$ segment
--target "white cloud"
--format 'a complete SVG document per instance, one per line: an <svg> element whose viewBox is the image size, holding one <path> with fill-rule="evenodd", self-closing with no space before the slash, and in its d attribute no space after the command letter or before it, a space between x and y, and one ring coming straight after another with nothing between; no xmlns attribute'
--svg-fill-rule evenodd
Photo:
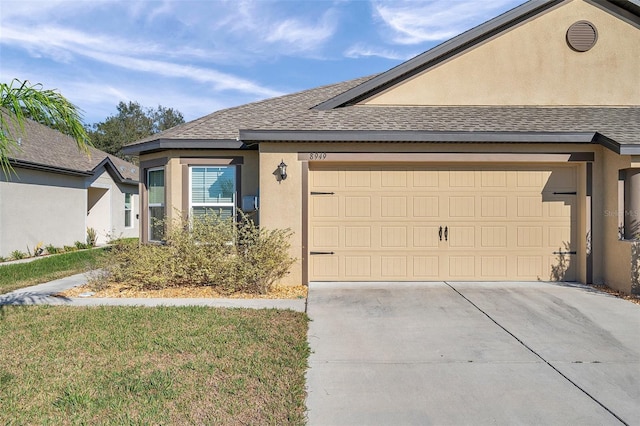
<svg viewBox="0 0 640 426"><path fill-rule="evenodd" d="M70 97L80 99L84 109L92 111L92 117L88 117L90 123L103 121L109 116L115 114L118 102L138 102L141 106L154 108L160 105L173 108L181 112L188 121L205 115L222 108L230 106L212 96L204 96L200 93L189 93L169 87L160 93L156 90L150 90L136 86L116 87L99 83L76 82L70 85L67 89Z"/></svg>
<svg viewBox="0 0 640 426"><path fill-rule="evenodd" d="M251 81L228 74L220 72L210 69L178 64L162 61L129 57L121 55L107 54L96 52L85 52L85 55L93 59L116 66L140 72L147 72L162 76L168 77L189 79L201 83L210 83L215 91L232 90L253 94L259 96L271 97L281 95L282 93L268 88L262 87Z"/></svg>
<svg viewBox="0 0 640 426"><path fill-rule="evenodd" d="M1 43L22 45L31 51L34 56L40 54L46 55L57 61L70 62L78 56L90 58L96 61L131 70L169 77L188 79L201 83L210 83L215 90L234 90L261 96L276 96L282 93L261 86L251 81L211 69L180 64L152 58L162 54L163 50L160 46L146 43L132 43L122 39L103 36L94 36L77 31L51 27L35 28L28 32L10 27L3 29ZM182 57L183 62L188 62L187 58Z"/></svg>
<svg viewBox="0 0 640 426"><path fill-rule="evenodd" d="M374 46L369 46L359 43L352 46L343 53L345 57L357 59L363 57L378 57L393 60L406 60L417 55L415 54L407 54L401 53L395 50L387 49Z"/></svg>
<svg viewBox="0 0 640 426"><path fill-rule="evenodd" d="M323 1L309 2L239 1L215 3L220 5L214 21L207 25L207 29L221 35L223 39L231 40L254 54L263 56L269 51L269 57L294 54L313 55L320 49L335 35L338 25L338 20L332 3ZM181 20L197 27L203 23L190 14L187 16L180 16ZM302 3L310 7L299 8Z"/></svg>
<svg viewBox="0 0 640 426"><path fill-rule="evenodd" d="M432 41L441 41L449 39L495 16L499 13L524 1L512 0L484 0L480 2L476 0L459 0L455 1L447 0L412 1L402 0L381 0L373 3L375 15L392 31L392 42L400 44L415 44Z"/></svg>
<svg viewBox="0 0 640 426"><path fill-rule="evenodd" d="M336 23L331 12L327 12L323 16L317 23L307 22L300 19L291 18L278 22L272 22L268 31L268 35L265 40L270 43L285 43L296 51L302 51L315 49L331 37L332 37L336 29Z"/></svg>

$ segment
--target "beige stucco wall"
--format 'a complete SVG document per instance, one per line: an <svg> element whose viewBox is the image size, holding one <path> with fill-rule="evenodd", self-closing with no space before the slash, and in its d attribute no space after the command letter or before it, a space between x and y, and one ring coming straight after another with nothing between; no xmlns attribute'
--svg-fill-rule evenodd
<svg viewBox="0 0 640 426"><path fill-rule="evenodd" d="M33 253L33 249L40 241L45 245L52 244L56 246L71 245L76 241L85 242L85 222L87 201L84 178L24 169L16 168L18 176L12 175L9 183L0 172L0 256L8 257L12 251L19 250L26 253L28 247Z"/></svg>
<svg viewBox="0 0 640 426"><path fill-rule="evenodd" d="M302 179L302 164L298 159L298 145L286 144L260 144L260 224L267 229L290 229L293 233L290 243L291 243L290 255L297 260L290 270L290 274L282 280L281 284L288 285L299 285L303 284L302 271L302 212L303 204ZM288 165L287 170L288 178L280 182L274 174L282 160Z"/></svg>
<svg viewBox="0 0 640 426"><path fill-rule="evenodd" d="M631 291L631 263L632 241L620 241L618 228L621 214L624 214L624 206L620 210L621 205L619 197L618 184L619 170L629 168L631 163L629 156L620 156L603 148L601 158L601 187L603 194L602 204L598 209L594 209L594 219L601 223L599 229L603 245L603 251L594 255L601 260L603 273L602 282L610 287L627 293Z"/></svg>
<svg viewBox="0 0 640 426"><path fill-rule="evenodd" d="M568 0L555 8L439 65L365 101L366 105L540 105L544 106L563 105L637 105L640 98L640 85L637 80L640 73L640 30L605 11L582 0ZM597 44L587 52L575 52L566 44L566 32L570 25L580 20L588 20L596 26L598 33Z"/></svg>

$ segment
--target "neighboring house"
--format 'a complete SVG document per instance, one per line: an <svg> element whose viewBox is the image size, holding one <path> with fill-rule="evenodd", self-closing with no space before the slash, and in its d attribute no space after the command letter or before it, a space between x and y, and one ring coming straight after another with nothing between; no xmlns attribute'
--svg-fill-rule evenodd
<svg viewBox="0 0 640 426"><path fill-rule="evenodd" d="M291 252L299 261L284 282L295 285L312 281L419 281L562 280L604 284L628 292L640 292L637 237L640 205L640 6L625 0L533 0L381 74L219 111L125 147L125 152L141 154L141 235L144 241L162 238L150 225L149 217L196 215L208 209L232 214L237 208L251 208L253 196L259 195L259 223L266 228L289 228L294 232ZM279 175L280 163L286 164L286 180Z"/></svg>
<svg viewBox="0 0 640 426"><path fill-rule="evenodd" d="M23 252L31 251L40 242L58 247L73 245L75 241L86 242L87 228L92 228L98 232L97 244L104 244L112 237L138 237L139 231L138 166L94 148L89 148L89 154L80 150L73 138L28 119L22 134L13 131L12 136L18 135L20 145L9 157L15 173L6 176L0 170L0 256L7 257L15 250Z"/></svg>

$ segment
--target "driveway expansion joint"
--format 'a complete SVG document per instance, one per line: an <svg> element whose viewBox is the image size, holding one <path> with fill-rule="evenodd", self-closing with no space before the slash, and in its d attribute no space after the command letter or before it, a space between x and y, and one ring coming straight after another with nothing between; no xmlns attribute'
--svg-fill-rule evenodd
<svg viewBox="0 0 640 426"><path fill-rule="evenodd" d="M600 406L625 426L629 426L630 425L600 401L559 370L556 366L546 359L496 320L472 301L464 295L450 283L446 281L442 281L446 285L496 325L513 338L520 344L535 356L541 360L572 385Z"/></svg>

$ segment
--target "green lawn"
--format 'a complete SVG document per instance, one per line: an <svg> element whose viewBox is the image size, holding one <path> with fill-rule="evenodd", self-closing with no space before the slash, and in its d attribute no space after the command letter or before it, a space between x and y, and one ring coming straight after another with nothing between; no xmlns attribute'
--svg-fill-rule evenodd
<svg viewBox="0 0 640 426"><path fill-rule="evenodd" d="M79 273L96 268L99 260L104 254L104 249L92 249L79 251L44 257L27 263L11 264L0 266L0 294L8 292L16 289L46 282Z"/></svg>
<svg viewBox="0 0 640 426"><path fill-rule="evenodd" d="M6 306L0 308L0 424L251 424L304 425L305 374L309 350L306 338L307 316L293 311L229 309L194 307L122 307Z"/></svg>

